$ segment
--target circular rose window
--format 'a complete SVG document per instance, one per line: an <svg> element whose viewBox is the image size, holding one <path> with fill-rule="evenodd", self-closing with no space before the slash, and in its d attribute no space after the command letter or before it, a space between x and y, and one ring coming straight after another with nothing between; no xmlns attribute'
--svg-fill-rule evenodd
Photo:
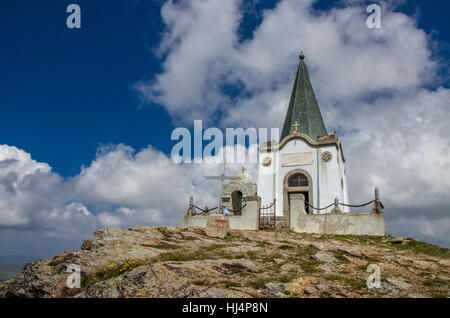
<svg viewBox="0 0 450 318"><path fill-rule="evenodd" d="M270 166L271 162L272 161L270 157L265 157L262 162L263 166L267 167Z"/></svg>
<svg viewBox="0 0 450 318"><path fill-rule="evenodd" d="M322 153L321 157L322 161L326 163L327 162L331 161L332 157L332 156L331 152L327 151L326 151Z"/></svg>

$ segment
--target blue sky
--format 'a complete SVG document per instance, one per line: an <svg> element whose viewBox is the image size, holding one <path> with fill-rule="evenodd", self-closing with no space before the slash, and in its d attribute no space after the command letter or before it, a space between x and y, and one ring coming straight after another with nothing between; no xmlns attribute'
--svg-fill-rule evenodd
<svg viewBox="0 0 450 318"><path fill-rule="evenodd" d="M0 53L0 68L3 74L0 78L0 143L14 145L30 153L35 160L49 163L56 172L66 177L78 174L82 165L88 165L95 155L98 145L104 143L124 143L138 149L151 145L169 154L173 143L169 138L174 127L171 118L163 108L156 105L142 105L132 87L134 83L144 78L151 79L161 70L162 59L152 53L158 46L163 28L160 13L162 1L77 1L82 10L82 29L70 30L65 25L67 5L74 1L18 1L3 3L0 15L0 36L2 40L2 49ZM447 42L439 52L445 57L449 57L450 23L445 13L450 9L449 1L436 0L432 1L409 1L398 9L410 14L418 14L419 27L433 33L440 43ZM261 10L273 8L277 1L259 1L253 11L246 14L240 28L241 40L251 37L253 30L261 21ZM320 10L328 10L336 1L319 1L314 7ZM235 89L231 94L240 94Z"/></svg>
<svg viewBox="0 0 450 318"><path fill-rule="evenodd" d="M191 127L194 119L203 119L204 126L233 127L280 127L284 118L300 49L305 52L311 79L329 133L335 126L342 139L349 173L350 201L358 203L371 196L375 185L379 186L388 212L388 230L395 235L412 236L449 247L450 169L449 83L450 2L445 0L421 1L392 0L376 1L344 0L212 1L110 1L66 0L18 1L2 2L0 15L0 152L0 260L16 260L12 254L46 257L70 248L78 248L81 241L100 227L140 224L178 224L191 194L207 203L215 199L218 189L202 181L202 168L174 166L169 157L174 141L169 140L173 129L179 126ZM367 30L365 8L370 2L382 5L382 30ZM82 29L73 30L66 28L66 6L76 2L81 8ZM256 177L256 167L248 166L249 173Z"/></svg>

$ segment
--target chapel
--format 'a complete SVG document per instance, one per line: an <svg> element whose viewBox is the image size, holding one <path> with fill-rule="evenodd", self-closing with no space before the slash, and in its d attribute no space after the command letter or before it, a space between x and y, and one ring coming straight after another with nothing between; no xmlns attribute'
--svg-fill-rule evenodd
<svg viewBox="0 0 450 318"><path fill-rule="evenodd" d="M220 203L215 209L201 209L194 204L192 198L188 209L183 219L184 226L205 228L210 232L219 229L256 230L290 230L301 233L368 235L382 236L386 235L386 225L383 205L380 200L379 190L375 188L374 199L359 205L350 205L346 177L345 158L342 145L335 128L332 134L328 134L309 76L303 52L300 59L281 134L279 139L260 143L258 150L258 173L257 181L243 171L236 176L225 176L225 164L221 176L204 176L208 179L222 180ZM373 203L373 208L364 212L350 213L349 207L364 207ZM232 180L224 185L224 180Z"/></svg>
<svg viewBox="0 0 450 318"><path fill-rule="evenodd" d="M259 148L259 160L257 188L263 204L268 204L275 200L277 218L288 218L290 210L291 195L301 194L305 197L305 213L312 214L332 212L333 206L324 209L336 200L347 205L349 200L346 178L345 158L340 140L336 133L328 134L309 76L307 67L305 63L305 57L302 52L300 59L279 142L275 140L261 144ZM350 212L344 205L341 212Z"/></svg>

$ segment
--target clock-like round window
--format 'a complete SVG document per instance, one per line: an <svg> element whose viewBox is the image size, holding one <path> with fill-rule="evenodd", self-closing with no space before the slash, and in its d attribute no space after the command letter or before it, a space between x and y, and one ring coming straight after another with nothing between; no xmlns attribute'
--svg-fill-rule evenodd
<svg viewBox="0 0 450 318"><path fill-rule="evenodd" d="M270 166L271 165L271 161L272 161L270 157L265 157L262 161L262 165L266 167Z"/></svg>
<svg viewBox="0 0 450 318"><path fill-rule="evenodd" d="M322 161L326 163L330 161L331 161L332 157L332 156L331 152L327 151L326 151L322 153L321 157Z"/></svg>

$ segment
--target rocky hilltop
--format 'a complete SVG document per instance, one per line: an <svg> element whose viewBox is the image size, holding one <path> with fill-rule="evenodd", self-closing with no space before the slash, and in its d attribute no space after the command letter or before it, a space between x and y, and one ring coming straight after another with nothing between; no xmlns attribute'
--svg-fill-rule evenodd
<svg viewBox="0 0 450 318"><path fill-rule="evenodd" d="M96 230L94 239L84 241L80 250L66 252L49 259L35 261L26 265L20 277L0 283L0 297L449 297L450 250L415 240L398 238L336 235L325 236L287 232L232 231L225 239L209 238L203 230L177 227L161 227L137 226L128 230L118 229ZM81 288L68 288L65 283L69 274L66 269L72 263L81 267ZM369 275L367 268L369 264L377 264L381 270L381 287L373 289L367 289L366 281Z"/></svg>

